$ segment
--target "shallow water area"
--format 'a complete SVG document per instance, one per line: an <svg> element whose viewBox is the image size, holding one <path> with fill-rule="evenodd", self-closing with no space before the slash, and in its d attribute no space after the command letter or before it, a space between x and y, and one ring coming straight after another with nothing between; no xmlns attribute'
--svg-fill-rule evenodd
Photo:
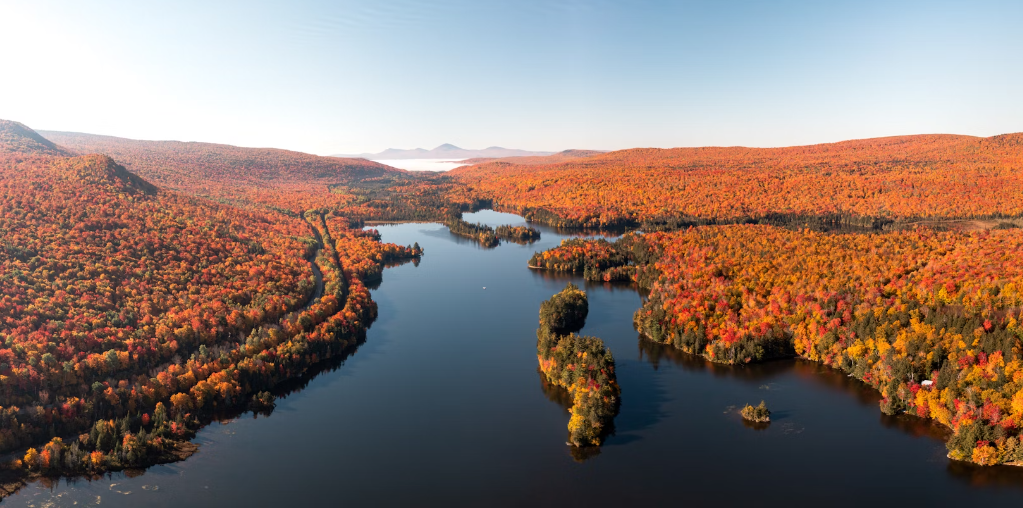
<svg viewBox="0 0 1023 508"><path fill-rule="evenodd" d="M526 263L533 252L553 247L569 236L543 227L541 241L527 246L507 242L487 250L437 224L376 225L384 241L405 245L417 242L426 250L420 263L387 268L374 295L380 314L354 356L281 390L275 412L255 419L250 412L232 421L213 424L199 432L200 451L188 460L131 474L116 473L101 480L35 482L4 502L4 506L61 506L100 504L104 506L318 506L344 504L356 506L560 506L665 503L705 506L827 504L831 506L984 504L1008 507L1023 501L1023 468L983 468L948 461L940 427L911 416L888 417L879 412L876 391L840 373L805 361L780 361L745 367L720 366L638 338L631 321L642 297L628 285L587 284L581 278L529 270ZM556 391L545 391L537 366L535 334L539 304L563 287L570 280L589 292L590 313L582 333L602 338L614 354L623 399L615 433L597 453L575 457L566 444L568 415ZM740 406L764 400L772 411L772 423L762 427L746 426L737 413ZM521 216L486 211L465 215L468 222L523 225Z"/></svg>

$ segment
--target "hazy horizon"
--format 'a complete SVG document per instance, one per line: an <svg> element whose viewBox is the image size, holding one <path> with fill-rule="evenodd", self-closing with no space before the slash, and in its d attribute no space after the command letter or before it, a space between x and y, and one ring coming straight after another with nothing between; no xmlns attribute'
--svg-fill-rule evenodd
<svg viewBox="0 0 1023 508"><path fill-rule="evenodd" d="M159 5L112 1L89 4L45 0L37 2L5 2L0 9L0 44L11 77L0 82L0 116L40 130L68 131L149 140L181 140L288 149L324 155L428 147L449 143L462 147L501 147L554 152L572 148L610 150L638 147L733 146L767 147L801 145L897 135L942 133L984 136L1023 131L1023 104L1012 84L1023 78L1023 69L1011 64L1023 48L1023 37L1014 24L1023 14L1023 4L1005 1L957 2L786 2L767 5L753 2L492 2L484 4L453 0L423 5L412 1L273 4L266 2L209 5L198 1Z"/></svg>
<svg viewBox="0 0 1023 508"><path fill-rule="evenodd" d="M150 139L125 136L115 136L103 133L72 131L57 129L38 129L27 123L14 119L0 117L0 120L8 120L17 121L46 137L47 133L83 134L118 138L141 141L165 142L202 143L236 146L246 148L279 149L330 157L340 157L361 158L397 167L402 166L389 163L402 161L415 163L415 161L429 161L426 165L431 165L436 161L446 161L455 162L467 159L463 157L435 157L398 159L382 157L371 157L390 150L408 150L427 149L421 146L415 147L389 147L374 153L315 153L287 147L271 145L248 145L211 140L173 139ZM1002 132L989 135L978 135L949 132L919 132L855 138L848 138L796 144L763 146L749 145L688 145L666 146L629 146L611 150L591 147L568 147L556 150L549 150L552 154L572 150L592 150L606 152L634 149L712 148L780 148L837 143L856 140L925 135L940 135L986 137L1023 133L1023 130ZM461 147L456 145L459 149L477 151L495 147L531 151L531 147L515 147L492 145L486 148ZM445 171L454 167L440 170L417 168L411 170Z"/></svg>

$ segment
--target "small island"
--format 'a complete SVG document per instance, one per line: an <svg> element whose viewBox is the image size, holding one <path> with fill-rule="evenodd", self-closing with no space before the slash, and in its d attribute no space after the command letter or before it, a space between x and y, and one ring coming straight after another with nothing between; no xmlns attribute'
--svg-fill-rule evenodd
<svg viewBox="0 0 1023 508"><path fill-rule="evenodd" d="M450 217L444 223L453 234L474 240L484 247L489 248L495 247L500 244L497 236L492 228L484 224L472 224L465 221L458 217Z"/></svg>
<svg viewBox="0 0 1023 508"><path fill-rule="evenodd" d="M540 239L540 232L534 228L526 226L519 226L501 225L495 229L485 224L467 222L458 216L451 216L444 223L453 234L474 240L484 247L491 248L498 246L501 239L521 244L532 243Z"/></svg>
<svg viewBox="0 0 1023 508"><path fill-rule="evenodd" d="M741 415L745 420L757 423L770 423L770 411L766 406L765 402L762 400L758 406L753 406L748 404L743 407L740 412Z"/></svg>
<svg viewBox="0 0 1023 508"><path fill-rule="evenodd" d="M574 447L599 446L613 427L613 420L619 409L620 389L616 381L614 360L610 352L599 338L580 336L574 333L582 328L588 312L587 294L570 282L566 288L540 305L540 326L537 332L537 350L540 369L549 382L567 389L573 401L570 411L572 415L568 425L570 445Z"/></svg>
<svg viewBox="0 0 1023 508"><path fill-rule="evenodd" d="M537 229L527 226L519 226L501 225L496 228L495 233L498 238L521 244L533 243L539 240L541 235Z"/></svg>

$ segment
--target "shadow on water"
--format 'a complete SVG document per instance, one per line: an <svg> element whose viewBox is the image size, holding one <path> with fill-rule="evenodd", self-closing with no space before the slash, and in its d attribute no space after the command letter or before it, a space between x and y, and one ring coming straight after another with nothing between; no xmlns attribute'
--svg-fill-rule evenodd
<svg viewBox="0 0 1023 508"><path fill-rule="evenodd" d="M815 362L799 359L785 359L747 365L731 366L711 362L702 357L685 353L671 346L657 343L637 336L638 361L628 360L612 347L618 369L618 379L622 389L622 408L615 421L615 434L608 437L605 447L621 446L643 439L644 432L666 418L665 408L671 392L659 384L655 374L665 362L686 372L710 374L713 378L731 378L769 390L786 389L771 382L785 375L794 375L810 385L821 386L834 393L842 394L857 405L875 412L881 427L896 430L911 437L925 439L944 445L950 434L950 430L932 421L907 414L892 416L881 413L878 407L882 395L873 387L840 371ZM985 467L963 462L949 460L946 470L948 476L974 487L1007 487L1023 490L1023 468L1010 466ZM634 284L582 281L579 274L529 270L535 280L560 283L573 282L587 290L614 292L639 290ZM554 385L555 390L544 389L545 395L567 410L572 404L567 392ZM783 409L772 412L772 420L783 429L794 416L792 411ZM732 408L745 427L760 433L771 429L771 423L750 422L739 417L737 409ZM638 368L647 363L653 368ZM639 292L643 299L647 292Z"/></svg>
<svg viewBox="0 0 1023 508"><path fill-rule="evenodd" d="M571 414L571 408L574 402L572 396L566 388L560 386L550 382L538 367L536 373L539 375L541 389L546 398L563 409L567 420ZM570 454L574 461L581 463L596 457L600 454L600 446L566 446ZM608 436L614 436L616 431L613 420ZM569 435L566 429L566 445L567 445Z"/></svg>
<svg viewBox="0 0 1023 508"><path fill-rule="evenodd" d="M317 377L338 371L365 343L368 329L372 327L371 321L365 329L359 331L354 344L345 348L335 355L308 368L301 374L277 384L270 391L279 402L306 389ZM137 478L164 464L142 468L129 468L100 475L46 476L33 479L31 483L36 483L52 491L62 484L71 486L84 482L100 481L120 477ZM271 417L275 408L251 409L245 401L231 406L217 409L202 419L200 430L216 423L227 425L248 414L254 419ZM418 267L418 260L396 260L384 264L384 268L392 268L413 262ZM192 442L203 444L204 438L199 432ZM377 278L370 289L374 289L380 285L382 278Z"/></svg>
<svg viewBox="0 0 1023 508"><path fill-rule="evenodd" d="M361 331L354 344L333 357L316 364L297 377L289 379L279 384L270 391L278 401L282 400L307 388L309 384L319 376L337 371L351 358L366 341L366 331ZM131 468L99 475L55 476L46 476L34 479L32 481L52 491L62 484L72 486L82 482L100 481L119 477L134 478L141 477L157 467L164 464L142 468ZM215 422L226 426L249 413L254 419L271 417L274 412L274 408L255 410L251 410L244 403L215 411L212 415L203 420L201 428L205 428ZM201 445L205 441L200 433L193 441Z"/></svg>
<svg viewBox="0 0 1023 508"><path fill-rule="evenodd" d="M552 402L563 408L566 415L570 415L570 410L574 402L572 397L567 389L551 382L547 378L539 368L536 369L540 379L541 389L546 398Z"/></svg>
<svg viewBox="0 0 1023 508"><path fill-rule="evenodd" d="M631 291L636 292L638 289L634 282L622 281L609 282L599 281L593 281L582 279L582 273L578 272L557 272L539 269L529 269L532 276L540 280L565 283L570 282L575 283L585 289L592 289L596 288L603 289L610 291Z"/></svg>
<svg viewBox="0 0 1023 508"><path fill-rule="evenodd" d="M949 476L972 487L1006 487L1023 490L1023 467L1013 466L980 466L970 463L960 461L950 460L947 467Z"/></svg>
<svg viewBox="0 0 1023 508"><path fill-rule="evenodd" d="M657 373L639 361L616 358L616 371L622 392L621 399L621 408L616 420L616 434L606 442L605 446L621 446L643 439L644 431L664 419L666 415L664 408L669 397L666 389L658 382Z"/></svg>
<svg viewBox="0 0 1023 508"><path fill-rule="evenodd" d="M767 430L771 423L772 422L756 422L747 420L743 418L741 420L743 425L748 428L752 429L756 431L762 431Z"/></svg>
<svg viewBox="0 0 1023 508"><path fill-rule="evenodd" d="M31 488L3 505L30 506L84 504L102 495L103 506L163 506L282 505L297 500L304 505L328 505L342 499L356 505L595 505L677 502L682 490L691 505L730 505L754 498L763 505L809 506L824 499L837 506L860 506L881 500L901 504L1013 503L1023 488L1023 468L975 466L943 458L948 429L911 415L886 416L877 409L880 396L873 388L828 367L802 360L782 360L743 366L721 365L639 337L632 327L632 313L642 304L631 284L583 282L578 275L548 273L524 268L531 252L555 246L561 239L555 229L539 227L543 236L538 246L503 245L497 249L481 249L475 241L454 236L441 223L382 227L385 240L400 244L421 243L427 254L418 270L406 267L387 274L388 284L372 283L382 315L368 339L273 390L279 398L278 410L254 426L243 410L227 411L195 440L203 446L195 460L90 479L43 480L50 493ZM570 280L592 293L585 334L600 337L614 353L622 399L613 434L599 447L567 447L571 460L560 449L572 400L567 390L552 384L538 371L542 396L561 407L564 415L539 398L529 372L537 367L530 336L535 328L537 305ZM743 424L736 407L763 399L771 405L773 424ZM483 213L465 219L494 225L527 223L507 214ZM321 488L344 477L343 490ZM484 293L467 292L484 284L492 287Z"/></svg>
<svg viewBox="0 0 1023 508"><path fill-rule="evenodd" d="M366 340L366 331L361 331L354 345L344 350L341 354L319 363L309 369L299 376L285 381L277 385L271 392L277 399L284 399L291 395L296 394L307 388L312 381L321 375L336 372L353 356L357 353L359 348L365 344Z"/></svg>
<svg viewBox="0 0 1023 508"><path fill-rule="evenodd" d="M951 430L933 421L908 414L886 415L877 409L882 395L869 385L838 370L810 361L799 359L776 360L757 364L734 366L713 363L699 356L688 354L668 345L654 342L640 336L638 340L640 359L646 360L656 371L663 361L690 372L705 372L717 377L728 377L750 382L762 382L786 373L792 373L806 381L843 394L861 406L874 408L883 427L900 431L915 438L925 438L944 444L951 435ZM1023 467L1009 466L980 466L970 463L950 459L946 470L950 477L974 487L1011 487L1023 490ZM749 422L743 419L743 426L759 431L768 430L770 423ZM789 415L787 411L772 412L772 420L785 420Z"/></svg>
<svg viewBox="0 0 1023 508"><path fill-rule="evenodd" d="M686 353L672 346L655 342L638 335L637 341L640 360L644 360L657 370L662 362L666 361L687 371L698 372L706 372L716 377L727 377L741 379L752 382L757 382L766 380L776 377L780 374L791 370L794 360L777 360L738 366L733 366L711 362L703 357Z"/></svg>
<svg viewBox="0 0 1023 508"><path fill-rule="evenodd" d="M377 276L365 281L364 282L368 290L374 291L379 289L383 281L384 272L385 272L387 268L392 268L411 263L416 267L420 266L421 260L420 258L415 258L411 259L407 259L393 260L383 263L381 273Z"/></svg>

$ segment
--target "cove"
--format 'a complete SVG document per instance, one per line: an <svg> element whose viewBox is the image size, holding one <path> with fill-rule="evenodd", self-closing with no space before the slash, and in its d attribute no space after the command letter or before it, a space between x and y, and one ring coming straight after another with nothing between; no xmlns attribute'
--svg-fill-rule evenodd
<svg viewBox="0 0 1023 508"><path fill-rule="evenodd" d="M261 506L272 505L435 506L563 506L650 503L726 506L743 504L861 506L867 503L895 504L1019 503L1023 498L1023 468L982 468L948 461L940 427L911 416L886 417L879 410L874 390L833 370L809 362L781 361L742 367L720 366L638 338L631 319L642 298L630 285L586 284L581 277L556 276L526 268L530 255L558 244L570 234L543 227L541 240L531 245L503 244L491 250L452 234L441 224L378 225L384 241L405 245L417 242L426 250L420 263L387 268L374 295L380 314L355 354L278 391L277 409L268 417L246 415L204 428L198 435L199 452L186 461L90 481L82 479L32 483L3 502L4 506L64 506L98 503L104 506ZM570 281L588 292L590 311L583 334L602 338L615 356L622 403L613 434L595 455L575 458L565 444L568 415L556 390L545 390L535 356L538 305ZM763 430L745 426L736 409L766 399L773 422ZM521 216L485 211L465 216L470 223L525 225Z"/></svg>

